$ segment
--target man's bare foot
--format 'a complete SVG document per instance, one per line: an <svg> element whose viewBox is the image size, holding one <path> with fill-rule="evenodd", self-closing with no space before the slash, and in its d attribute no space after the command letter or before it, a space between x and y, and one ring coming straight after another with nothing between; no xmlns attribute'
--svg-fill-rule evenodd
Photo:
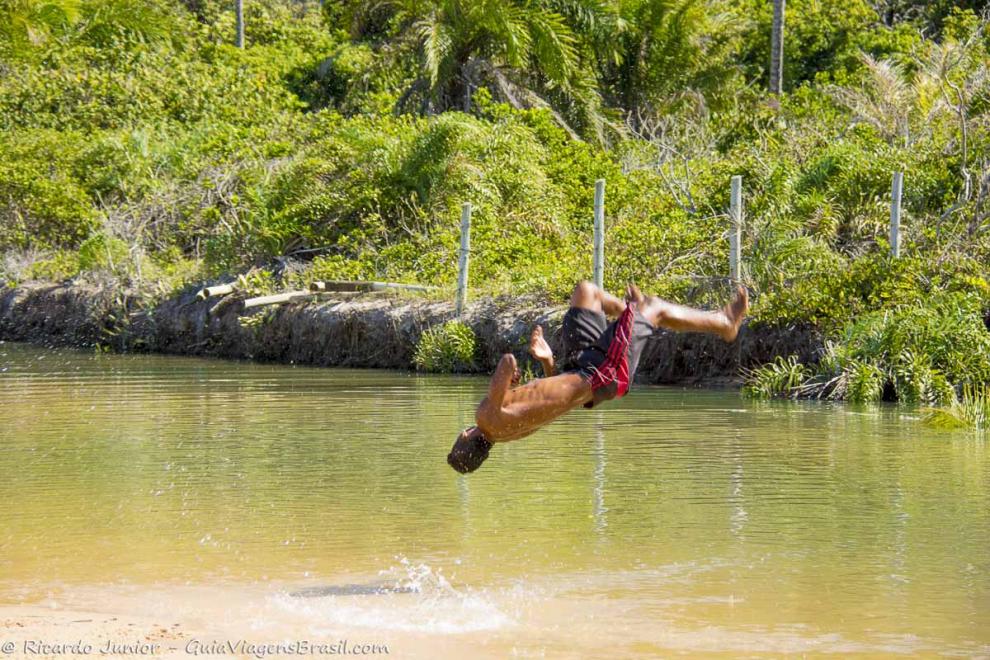
<svg viewBox="0 0 990 660"><path fill-rule="evenodd" d="M722 312L725 317L727 322L727 326L724 332L720 333L722 338L727 342L731 342L735 340L739 329L749 310L748 293L745 287L738 285L736 291L736 295L734 299L723 308Z"/></svg>
<svg viewBox="0 0 990 660"><path fill-rule="evenodd" d="M630 282L627 286L625 299L628 304L634 302L638 304L643 302L645 298L641 291L634 283Z"/></svg>
<svg viewBox="0 0 990 660"><path fill-rule="evenodd" d="M552 352L550 346L546 341L543 334L543 330L540 325L536 325L531 334L529 346L529 353L533 358L541 361L552 359Z"/></svg>

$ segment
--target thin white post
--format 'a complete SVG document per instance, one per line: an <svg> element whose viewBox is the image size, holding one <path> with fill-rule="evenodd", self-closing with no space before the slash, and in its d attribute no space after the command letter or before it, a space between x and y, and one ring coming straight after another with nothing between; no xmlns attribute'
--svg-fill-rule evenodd
<svg viewBox="0 0 990 660"><path fill-rule="evenodd" d="M461 225L461 241L460 246L458 279L456 296L455 309L457 316L461 316L467 297L470 244L470 224L472 207L470 203L464 203L462 206Z"/></svg>
<svg viewBox="0 0 990 660"><path fill-rule="evenodd" d="M772 94L780 95L782 91L783 77L785 8L786 0L774 0L771 42L771 56L769 89Z"/></svg>
<svg viewBox="0 0 990 660"><path fill-rule="evenodd" d="M595 181L594 214L593 255L593 281L599 288L603 288L604 254L604 207L605 179L600 179Z"/></svg>
<svg viewBox="0 0 990 660"><path fill-rule="evenodd" d="M729 275L731 280L738 282L741 278L741 231L743 219L742 214L742 176L736 175L731 177L730 210L730 218L731 222L730 233Z"/></svg>
<svg viewBox="0 0 990 660"><path fill-rule="evenodd" d="M903 178L903 172L895 172L893 176L891 200L890 223L890 241L891 255L895 258L900 257L900 218Z"/></svg>
<svg viewBox="0 0 990 660"><path fill-rule="evenodd" d="M239 48L244 48L244 27L243 4L243 0L235 0L236 22L236 46Z"/></svg>

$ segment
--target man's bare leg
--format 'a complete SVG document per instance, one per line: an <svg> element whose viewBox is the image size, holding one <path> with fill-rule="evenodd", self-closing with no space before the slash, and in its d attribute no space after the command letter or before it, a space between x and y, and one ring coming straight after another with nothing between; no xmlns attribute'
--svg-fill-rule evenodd
<svg viewBox="0 0 990 660"><path fill-rule="evenodd" d="M681 332L701 332L717 335L727 342L733 341L738 334L738 330L748 311L748 293L744 287L738 286L733 300L719 311L704 311L673 303L654 296L644 296L635 285L631 284L627 290L627 300L640 302L640 313L655 326Z"/></svg>
<svg viewBox="0 0 990 660"><path fill-rule="evenodd" d="M626 305L624 301L612 295L588 281L580 281L574 288L570 301L570 306L602 312L611 317L618 317L625 309Z"/></svg>
<svg viewBox="0 0 990 660"><path fill-rule="evenodd" d="M700 332L713 334L730 343L737 337L738 330L748 311L748 293L744 287L738 285L734 299L719 311L705 311L673 303L654 296L644 296L634 284L630 284L627 289L626 300L639 303L640 313L655 326L679 332ZM626 308L625 302L587 281L581 281L574 288L570 301L570 306L604 312L608 316L614 317L620 315Z"/></svg>
<svg viewBox="0 0 990 660"><path fill-rule="evenodd" d="M540 325L536 325L531 334L529 346L529 351L532 357L540 362L544 373L544 377L551 377L555 375L555 365L551 348L544 338L543 330Z"/></svg>

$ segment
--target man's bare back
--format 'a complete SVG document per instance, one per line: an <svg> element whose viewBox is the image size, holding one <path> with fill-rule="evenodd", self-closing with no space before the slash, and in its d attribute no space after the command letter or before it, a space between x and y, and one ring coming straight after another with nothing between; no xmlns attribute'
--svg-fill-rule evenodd
<svg viewBox="0 0 990 660"><path fill-rule="evenodd" d="M473 471L486 459L492 443L511 441L525 437L573 409L598 399L587 370L575 370L556 375L553 355L543 336L542 328L537 325L531 336L529 350L531 355L542 364L545 376L518 387L519 374L516 359L511 353L503 355L490 382L488 394L480 403L476 412L476 425L465 430L458 436L447 462L461 473ZM580 282L571 297L571 309L565 317L563 330L585 335L583 355L597 351L604 357L602 346L588 346L587 320L571 318L583 314L593 320L602 315L618 316L624 312L628 303L638 308L638 322L682 332L694 331L715 334L727 341L733 341L748 310L748 297L744 288L738 287L735 299L721 310L709 312L684 307L653 297L644 297L634 285L629 285L624 302L586 282ZM591 369L601 364L599 358Z"/></svg>

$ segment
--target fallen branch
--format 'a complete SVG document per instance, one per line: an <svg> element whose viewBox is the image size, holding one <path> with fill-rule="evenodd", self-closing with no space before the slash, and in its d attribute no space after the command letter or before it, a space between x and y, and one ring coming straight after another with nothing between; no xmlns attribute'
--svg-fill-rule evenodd
<svg viewBox="0 0 990 660"><path fill-rule="evenodd" d="M205 300L211 297L217 297L230 294L236 290L236 286L233 284L224 284L202 288L197 294L197 298L201 300Z"/></svg>
<svg viewBox="0 0 990 660"><path fill-rule="evenodd" d="M309 291L292 291L284 293L250 298L244 301L244 309L276 304L282 304L294 301L313 298L315 294Z"/></svg>
<svg viewBox="0 0 990 660"><path fill-rule="evenodd" d="M381 291L391 289L395 289L425 292L435 289L436 287L414 284L408 284L385 282L334 281L315 281L310 284L310 290L316 292L350 292Z"/></svg>

